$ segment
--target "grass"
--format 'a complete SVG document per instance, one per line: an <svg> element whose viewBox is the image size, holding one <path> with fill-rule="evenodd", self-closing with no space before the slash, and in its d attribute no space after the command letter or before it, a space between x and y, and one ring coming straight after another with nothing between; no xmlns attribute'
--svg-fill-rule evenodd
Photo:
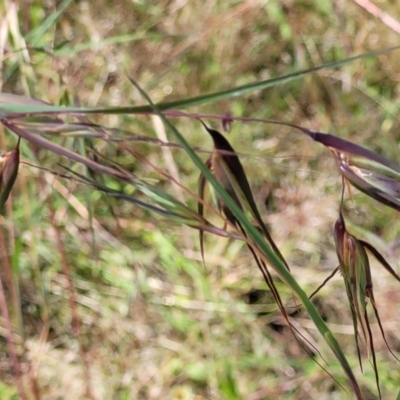
<svg viewBox="0 0 400 400"><path fill-rule="evenodd" d="M10 285L2 273L22 375L22 389L29 398L170 399L267 399L352 398L344 374L304 312L292 317L293 324L318 348L329 362L328 371L348 390L347 394L304 352L292 336L249 253L240 241L205 234L206 269L202 264L197 232L169 221L140 208L49 172L67 173L58 162L92 179L88 170L37 145L22 141L20 173L6 208L0 244L4 266L8 260L15 280ZM57 8L34 1L16 13L10 1L1 9L0 46L6 43L2 56L2 91L43 99L53 104L95 107L148 105L132 86L125 74L137 80L155 102L172 102L293 73L369 51L380 50L397 44L398 34L354 3L333 10L330 2L238 3L212 1L204 4L161 2L152 5L120 1L113 6L101 0L95 8L88 2L64 2ZM239 153L259 209L301 287L310 294L337 265L332 233L340 198L340 177L333 158L320 146L287 127L249 122L234 122L227 138ZM184 111L274 119L293 123L349 139L397 162L398 99L397 70L399 51L360 60L236 97L194 105ZM86 157L91 148L152 184L195 207L195 199L154 170L152 163L195 193L199 171L181 149L132 139L132 133L174 143L174 135L155 119L134 115L102 114L89 117L92 122L128 131L112 133L123 143L57 135L46 138ZM359 370L350 312L341 278L336 278L317 295L315 306L339 341L367 399L378 397L372 366L365 362L363 375ZM354 191L354 202L345 202L348 230L377 247L397 267L397 213ZM393 311L399 300L397 284L373 264L374 288L380 314L391 348L399 354L398 316ZM376 323L372 323L383 398L394 399L399 390L398 365L386 349ZM196 119L176 118L171 120L191 145L212 151L211 141ZM5 399L17 397L17 382L10 368L9 355L0 363L0 395ZM130 195L138 193L136 188L104 174L95 174L96 179ZM11 150L16 144L16 136L2 130L2 149ZM384 1L379 7L396 18L396 6ZM291 293L276 280L285 304L291 302ZM220 122L208 119L206 123L221 130ZM5 338L1 343L3 354L9 354ZM0 335L7 336L2 319ZM212 221L221 225L221 221L211 215ZM197 152L204 161L209 155ZM133 157L132 150L144 158Z"/></svg>

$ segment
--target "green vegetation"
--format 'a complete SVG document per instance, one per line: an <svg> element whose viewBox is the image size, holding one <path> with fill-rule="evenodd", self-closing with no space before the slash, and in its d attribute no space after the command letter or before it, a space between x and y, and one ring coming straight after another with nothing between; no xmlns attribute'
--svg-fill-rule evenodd
<svg viewBox="0 0 400 400"><path fill-rule="evenodd" d="M106 2L64 1L57 5L32 0L26 8L8 0L0 7L1 119L0 143L5 151L0 172L1 248L0 327L2 359L0 397L30 399L280 399L395 398L400 389L399 336L398 228L395 222L399 210L398 119L398 33L355 3L339 4L319 1L217 2ZM344 280L338 276L309 301L309 297L338 266ZM396 6L385 1L380 7L395 18ZM366 252L367 249L385 268L387 273Z"/></svg>

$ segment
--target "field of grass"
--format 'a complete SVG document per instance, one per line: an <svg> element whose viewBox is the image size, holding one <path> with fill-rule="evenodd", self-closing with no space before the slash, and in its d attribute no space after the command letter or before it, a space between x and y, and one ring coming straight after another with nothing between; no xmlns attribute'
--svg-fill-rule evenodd
<svg viewBox="0 0 400 400"><path fill-rule="evenodd" d="M244 242L205 233L203 266L198 230L81 183L71 170L112 189L147 202L148 198L134 187L111 175L92 170L37 143L21 140L21 160L18 176L0 221L0 275L7 308L0 298L0 399L115 399L228 400L299 399L351 399L355 397L341 367L305 310L294 311L292 292L272 273L293 327L305 338L297 342ZM400 9L393 0L374 0L374 6L366 0L332 1L327 0L167 1L118 0L76 1L5 0L0 5L0 92L35 98L55 105L98 108L148 105L131 81L137 82L155 103L171 102L229 90L400 44ZM400 119L400 49L393 49L258 89L178 108L192 114L191 118L173 116L168 118L204 162L213 148L210 136L193 114L273 119L332 134L375 151L399 163ZM338 265L332 229L338 215L342 178L330 151L293 128L254 121L233 121L227 133L220 119L202 118L203 122L224 134L239 155L260 212L299 285L310 295ZM167 125L156 114L104 113L63 116L65 122L87 124L86 135L60 129L42 134L47 140L97 163L134 175L195 209L199 171ZM342 278L338 273L312 301L341 346L366 400L379 398L374 372L365 347L362 351L364 371L360 370L354 336L353 322ZM400 274L398 213L352 188L343 209L350 233L374 245ZM400 285L371 257L371 265L376 302L390 348L400 359ZM374 314L369 310L383 399L394 400L400 390L400 364L388 351ZM16 146L17 136L0 124L0 150L9 151ZM209 209L206 214L216 226L223 228L224 220ZM40 137L40 127L30 133ZM0 95L0 118L4 116ZM10 349L10 332L15 349ZM304 349L312 352L318 364Z"/></svg>

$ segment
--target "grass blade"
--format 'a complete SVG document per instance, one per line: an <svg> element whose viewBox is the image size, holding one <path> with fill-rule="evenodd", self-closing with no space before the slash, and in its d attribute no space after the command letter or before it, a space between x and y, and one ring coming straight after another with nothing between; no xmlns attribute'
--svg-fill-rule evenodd
<svg viewBox="0 0 400 400"><path fill-rule="evenodd" d="M240 96L259 90L265 89L297 79L302 78L310 74L329 69L333 69L361 59L373 57L400 49L400 45L379 50L360 54L355 56L325 64L304 70L291 73L278 77L236 87L226 90L175 101L157 104L157 109L161 111L174 108L180 108L199 105ZM37 113L83 113L88 114L92 113L105 114L128 114L147 113L156 111L150 105L135 107L118 107L96 108L63 107L51 106L25 106L2 104L0 108L0 118L9 117L28 113L32 114Z"/></svg>
<svg viewBox="0 0 400 400"><path fill-rule="evenodd" d="M71 0L65 0L59 4L57 10L48 16L38 27L34 29L26 35L25 39L30 45L34 46L38 45L38 44L45 34L57 21L73 1Z"/></svg>

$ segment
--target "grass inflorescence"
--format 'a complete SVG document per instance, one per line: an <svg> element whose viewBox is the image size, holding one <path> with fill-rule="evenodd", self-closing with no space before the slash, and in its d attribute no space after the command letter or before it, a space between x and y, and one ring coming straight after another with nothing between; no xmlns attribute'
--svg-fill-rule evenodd
<svg viewBox="0 0 400 400"><path fill-rule="evenodd" d="M396 8L388 1L378 13L368 2L259 2L155 3L119 1L112 6L106 2L74 2L66 0L57 5L32 1L27 8L8 0L0 8L0 41L1 79L0 108L2 157L0 187L2 270L0 292L2 351L0 398L22 398L255 399L274 398L394 398L399 391L398 286L396 259L398 252L399 170L397 148L398 109ZM336 271L344 276L316 292ZM379 273L375 259L390 273Z"/></svg>

